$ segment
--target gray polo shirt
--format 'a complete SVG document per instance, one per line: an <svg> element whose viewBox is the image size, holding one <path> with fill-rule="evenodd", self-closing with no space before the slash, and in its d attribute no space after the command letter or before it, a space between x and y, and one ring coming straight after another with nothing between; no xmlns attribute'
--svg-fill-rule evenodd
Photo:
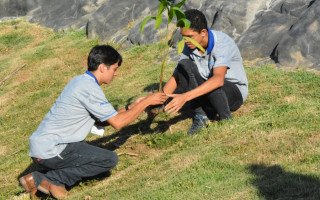
<svg viewBox="0 0 320 200"><path fill-rule="evenodd" d="M209 36L208 47L206 52L202 56L197 49L191 50L186 45L183 51L180 55L180 60L185 59L191 59L197 66L199 70L200 75L206 80L213 76L213 68L221 66L227 66L228 68L225 77L226 80L235 83L239 89L243 98L243 102L247 98L248 92L248 82L247 78L242 62L242 58L239 50L235 42L226 34L221 32L208 29Z"/></svg>
<svg viewBox="0 0 320 200"><path fill-rule="evenodd" d="M117 112L108 101L99 85L97 80L93 74L87 71L85 74L73 78L66 86L37 129L29 139L30 143L30 151L29 156L37 158L46 159L54 157L60 154L64 149L68 143L83 141L86 138L95 122L95 118L101 121L105 121L118 114Z"/></svg>

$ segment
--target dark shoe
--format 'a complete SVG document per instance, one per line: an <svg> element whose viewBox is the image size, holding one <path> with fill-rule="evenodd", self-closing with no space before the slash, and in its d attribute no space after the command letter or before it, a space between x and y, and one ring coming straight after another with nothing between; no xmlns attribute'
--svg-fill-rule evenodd
<svg viewBox="0 0 320 200"><path fill-rule="evenodd" d="M42 192L46 194L50 194L57 199L63 199L67 197L67 191L64 186L59 186L55 185L44 179L43 179L38 187L38 189Z"/></svg>
<svg viewBox="0 0 320 200"><path fill-rule="evenodd" d="M26 191L26 192L30 193L30 194L33 200L34 199L39 199L37 195L36 196L37 190L37 188L34 182L33 176L31 173L27 175L20 178L19 179L20 184L23 186Z"/></svg>
<svg viewBox="0 0 320 200"><path fill-rule="evenodd" d="M193 123L191 127L188 131L187 133L188 135L192 135L196 133L196 132L202 128L207 126L207 124L209 121L209 119L205 116L200 114L196 114L193 118Z"/></svg>

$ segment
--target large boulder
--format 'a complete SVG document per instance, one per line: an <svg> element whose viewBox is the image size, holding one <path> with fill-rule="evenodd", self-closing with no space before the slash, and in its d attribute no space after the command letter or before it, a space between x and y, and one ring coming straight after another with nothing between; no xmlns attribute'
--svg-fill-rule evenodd
<svg viewBox="0 0 320 200"><path fill-rule="evenodd" d="M271 55L281 39L284 34L287 33L295 19L295 18L272 11L262 11L256 15L255 19L247 30L238 38L237 42L240 49L243 57L247 59L251 59L267 57Z"/></svg>
<svg viewBox="0 0 320 200"><path fill-rule="evenodd" d="M284 63L288 66L305 66L314 68L320 70L320 20L319 16L320 12L320 1L313 1L313 3L309 5L307 11L302 14L299 19L295 21L287 32L282 36L273 56L276 61L280 63Z"/></svg>
<svg viewBox="0 0 320 200"><path fill-rule="evenodd" d="M71 28L76 29L85 28L87 23L91 16L93 12L95 12L99 7L99 1L97 0L92 1L84 0L64 1L66 0L39 0L39 7L32 12L29 17L27 21L34 23L39 23L39 24L47 27L52 28L56 31L63 31L67 30Z"/></svg>
<svg viewBox="0 0 320 200"><path fill-rule="evenodd" d="M93 38L98 37L104 40L115 42L122 42L130 39L128 37L133 30L140 36L140 31L134 27L140 27L141 22L147 15L156 14L152 12L156 9L158 2L156 1L144 0L126 1L110 0L104 2L100 7L92 16L92 17L88 23L87 29L88 37ZM149 43L154 42L154 32L152 33L147 31L147 25L146 31L148 38L145 42L141 42L141 38L139 37L133 37L137 39L131 41L132 43L139 44L145 44Z"/></svg>
<svg viewBox="0 0 320 200"><path fill-rule="evenodd" d="M240 0L236 1L230 0L214 0L216 1L208 0L196 0L192 1L187 1L183 8L186 10L188 9L195 8L200 10L206 15L208 22L208 26L213 29L221 31L226 33L236 40L238 38L242 35L245 30L249 27L251 22L255 19L255 14L262 10L266 9L266 4L267 0L258 0L260 1L252 0Z"/></svg>
<svg viewBox="0 0 320 200"><path fill-rule="evenodd" d="M287 66L294 68L301 66L311 67L320 70L319 63L320 27L319 22L320 0L240 0L236 1L230 0L195 0L187 2L182 6L182 10L193 8L199 9L206 15L209 27L226 33L234 39L239 47L244 59L252 59L269 57L280 66ZM98 38L102 41L109 41L121 43L125 46L136 44L140 45L157 42L159 38L159 32L154 29L154 20L146 24L144 32L140 35L140 26L143 19L147 16L157 14L158 0L150 0L121 1L115 0L75 0L71 1L59 0L0 0L0 20L12 17L27 16L27 20L53 29L57 31L86 28L88 38ZM169 26L170 32L175 30L174 24Z"/></svg>
<svg viewBox="0 0 320 200"><path fill-rule="evenodd" d="M0 3L0 20L3 19L15 18L16 17L23 16L27 15L30 11L38 7L38 1L36 0L1 0Z"/></svg>

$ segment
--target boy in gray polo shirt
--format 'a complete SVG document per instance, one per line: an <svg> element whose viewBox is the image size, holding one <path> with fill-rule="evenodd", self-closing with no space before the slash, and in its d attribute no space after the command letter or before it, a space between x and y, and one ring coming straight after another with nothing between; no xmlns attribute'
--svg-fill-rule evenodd
<svg viewBox="0 0 320 200"><path fill-rule="evenodd" d="M65 185L71 186L82 179L80 178L94 176L112 169L118 162L117 154L111 151L90 145L82 141L86 138L96 121L111 125L118 130L135 120L148 106L152 105L163 104L166 98L165 93L154 93L138 99L130 105L118 111L109 103L100 87L103 84L110 84L115 76L117 76L117 68L121 65L122 59L121 55L113 48L107 45L102 45L93 47L88 57L88 71L84 74L76 77L71 80L64 89L61 94L43 120L38 128L29 139L30 143L30 155L35 163L39 164L50 170L46 173L41 173L36 171L20 178L20 183L32 197L36 197L36 192L39 191L53 196L58 199L62 199L66 197L66 192Z"/></svg>
<svg viewBox="0 0 320 200"><path fill-rule="evenodd" d="M164 91L168 96L173 98L171 102L166 105L165 110L174 113L178 112L185 103L189 101L194 112L193 123L191 127L188 131L189 135L195 134L197 130L205 126L208 118L220 120L231 119L231 111L237 110L244 102L248 94L248 83L239 49L233 40L227 35L218 31L210 30L207 26L207 22L203 13L194 9L192 9L185 12L186 17L191 23L190 28L186 29L180 26L181 35L190 37L197 41L207 52L203 52L195 47L197 46L186 40L186 44L174 73L165 86ZM178 85L185 91L181 94L172 94Z"/></svg>

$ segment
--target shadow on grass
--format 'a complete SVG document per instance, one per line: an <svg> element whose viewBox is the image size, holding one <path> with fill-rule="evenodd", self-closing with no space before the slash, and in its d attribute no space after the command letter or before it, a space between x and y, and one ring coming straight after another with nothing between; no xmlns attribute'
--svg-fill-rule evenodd
<svg viewBox="0 0 320 200"><path fill-rule="evenodd" d="M146 92L158 91L159 87L159 83L153 83L149 85L144 88L143 91ZM163 82L163 85L167 84L165 83L167 82Z"/></svg>
<svg viewBox="0 0 320 200"><path fill-rule="evenodd" d="M256 176L252 183L259 191L259 195L263 198L267 200L281 199L282 200L293 200L297 199L302 200L316 200L320 199L320 179L314 176L298 174L284 171L281 167L276 165L272 166L267 166L254 164L249 167L250 172Z"/></svg>
<svg viewBox="0 0 320 200"><path fill-rule="evenodd" d="M103 137L86 143L96 146L107 149L113 151L117 149L122 145L132 136L138 134L143 134L141 135L147 134L162 133L168 130L170 126L182 120L184 120L190 117L190 113L185 109L183 109L181 114L167 121L155 120L157 124L157 126L153 128L150 128L152 121L147 119L148 120L142 120L139 122L135 124L131 125L125 127L119 131L109 136Z"/></svg>
<svg viewBox="0 0 320 200"><path fill-rule="evenodd" d="M152 121L153 120L143 120L135 124L131 125L125 127L119 131L109 136L105 137L92 141L87 143L93 145L103 148L114 151L126 142L132 135L139 134L161 133L167 131L171 125L175 124L178 122L192 117L192 113L190 110L190 106L188 101L182 108L179 112L181 114L167 121L161 121L156 118ZM157 91L159 87L159 83L153 83L143 89L143 91L148 92ZM183 93L183 89L179 87L173 93L178 94ZM156 122L157 126L151 129L150 127L152 122ZM133 99L131 98L126 102L130 103ZM167 82L162 82L164 86Z"/></svg>

